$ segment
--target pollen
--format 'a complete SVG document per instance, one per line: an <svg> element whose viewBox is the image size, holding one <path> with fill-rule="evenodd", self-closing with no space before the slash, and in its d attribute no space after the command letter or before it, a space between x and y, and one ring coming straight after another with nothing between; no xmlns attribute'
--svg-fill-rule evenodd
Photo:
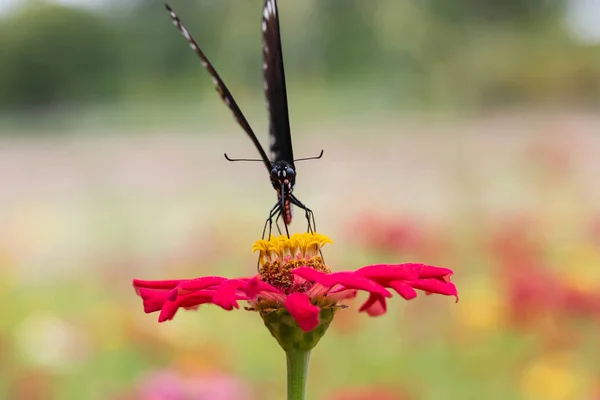
<svg viewBox="0 0 600 400"><path fill-rule="evenodd" d="M294 278L290 271L300 267L309 267L325 273L331 273L330 269L326 266L321 255L321 250L324 245L333 242L327 236L314 233L304 233L302 234L295 234L289 237L282 235L278 237L273 236L268 240L260 240L255 242L252 248L253 252L259 251L259 256L260 268L259 272L263 280L282 289L290 288L294 282Z"/></svg>

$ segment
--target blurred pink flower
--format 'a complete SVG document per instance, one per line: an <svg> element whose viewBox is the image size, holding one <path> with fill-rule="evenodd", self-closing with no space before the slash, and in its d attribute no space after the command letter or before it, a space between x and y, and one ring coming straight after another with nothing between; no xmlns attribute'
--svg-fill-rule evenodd
<svg viewBox="0 0 600 400"><path fill-rule="evenodd" d="M251 390L243 381L232 376L214 373L208 374L199 374L185 377L173 371L167 370L148 373L138 384L135 398L139 400L188 400L193 399L216 400L248 400L252 399Z"/></svg>
<svg viewBox="0 0 600 400"><path fill-rule="evenodd" d="M257 276L246 278L230 279L214 276L192 279L157 281L133 280L134 288L143 301L145 313L160 312L159 323L172 319L179 308L195 309L202 304L215 304L226 310L240 307L237 301L249 301L248 310L258 311L265 321L282 310L288 312L303 331L308 332L320 326L327 328L335 311L343 307L340 301L356 296L358 290L369 292L369 296L359 309L372 316L385 314L387 306L386 299L392 297L391 288L408 301L417 296L416 288L427 292L458 297L456 288L450 280L452 270L420 264L376 265L365 266L355 271L331 272L320 256L321 248L332 241L322 234L294 234L290 239L284 236L256 241L252 250L260 252L260 270Z"/></svg>

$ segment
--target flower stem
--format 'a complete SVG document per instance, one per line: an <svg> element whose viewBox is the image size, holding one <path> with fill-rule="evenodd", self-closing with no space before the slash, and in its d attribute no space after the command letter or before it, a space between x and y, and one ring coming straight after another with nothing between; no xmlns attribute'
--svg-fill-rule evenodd
<svg viewBox="0 0 600 400"><path fill-rule="evenodd" d="M306 396L306 391L308 372L308 368L310 356L310 351L298 350L291 350L286 352L287 362L287 400L305 400Z"/></svg>

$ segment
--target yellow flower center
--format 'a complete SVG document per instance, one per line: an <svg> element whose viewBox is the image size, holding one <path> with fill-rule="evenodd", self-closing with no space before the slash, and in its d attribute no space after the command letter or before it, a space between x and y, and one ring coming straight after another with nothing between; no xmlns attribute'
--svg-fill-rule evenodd
<svg viewBox="0 0 600 400"><path fill-rule="evenodd" d="M322 247L326 244L332 242L327 236L314 233L297 233L288 238L285 234L278 237L273 236L268 240L259 240L255 242L252 248L253 252L259 251L259 260L260 266L259 273L263 281L280 288L284 289L290 287L293 283L293 277L291 270L301 267L309 267L325 273L331 273L330 269L325 265L320 252Z"/></svg>

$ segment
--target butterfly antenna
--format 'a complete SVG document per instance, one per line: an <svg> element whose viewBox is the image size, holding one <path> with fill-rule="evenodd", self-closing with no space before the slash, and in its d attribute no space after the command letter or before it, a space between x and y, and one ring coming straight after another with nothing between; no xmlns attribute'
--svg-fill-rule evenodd
<svg viewBox="0 0 600 400"><path fill-rule="evenodd" d="M230 158L225 152L224 155L225 159L231 162L243 161L258 162L264 162L264 160L260 159L246 159L234 158Z"/></svg>
<svg viewBox="0 0 600 400"><path fill-rule="evenodd" d="M318 156L304 158L296 159L295 158L294 162L301 161L312 160L316 160L322 158L324 151L323 148Z"/></svg>

